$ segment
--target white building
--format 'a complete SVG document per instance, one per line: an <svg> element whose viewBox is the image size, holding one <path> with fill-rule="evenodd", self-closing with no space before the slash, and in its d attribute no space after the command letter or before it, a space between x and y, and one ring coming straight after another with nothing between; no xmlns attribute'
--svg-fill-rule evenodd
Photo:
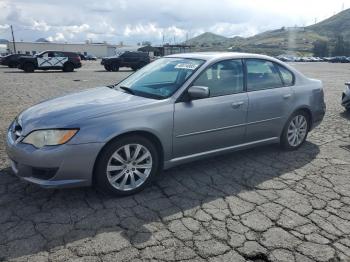
<svg viewBox="0 0 350 262"><path fill-rule="evenodd" d="M48 50L57 51L64 51L75 52L86 55L93 55L99 57L103 57L110 56L114 55L117 45L112 45L105 43L64 43L42 42L15 42L16 52L22 54L28 54L33 55L40 52ZM12 41L7 44L7 48L10 53L14 53L14 46Z"/></svg>

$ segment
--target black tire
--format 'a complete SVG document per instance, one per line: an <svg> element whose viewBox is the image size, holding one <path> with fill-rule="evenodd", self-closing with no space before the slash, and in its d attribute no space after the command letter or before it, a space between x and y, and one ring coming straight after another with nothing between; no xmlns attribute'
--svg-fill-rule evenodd
<svg viewBox="0 0 350 262"><path fill-rule="evenodd" d="M132 67L131 68L133 71L137 71L139 69L136 67Z"/></svg>
<svg viewBox="0 0 350 262"><path fill-rule="evenodd" d="M26 73L30 73L34 72L35 68L35 65L32 63L27 63L23 65L23 69Z"/></svg>
<svg viewBox="0 0 350 262"><path fill-rule="evenodd" d="M301 110L292 114L292 115L288 120L286 123L280 138L282 148L290 151L298 149L299 147L303 145L308 135L308 133L310 129L310 117L308 113L302 110ZM297 116L301 116L305 118L306 120L306 133L304 137L299 144L295 145L293 145L289 142L288 137L288 130L291 123Z"/></svg>
<svg viewBox="0 0 350 262"><path fill-rule="evenodd" d="M74 65L71 63L65 63L63 67L63 72L73 72L74 70Z"/></svg>
<svg viewBox="0 0 350 262"><path fill-rule="evenodd" d="M119 64L114 63L114 64L111 65L111 71L115 72L119 71Z"/></svg>
<svg viewBox="0 0 350 262"><path fill-rule="evenodd" d="M104 65L105 70L107 71L111 71L111 69L110 65Z"/></svg>
<svg viewBox="0 0 350 262"><path fill-rule="evenodd" d="M95 184L100 191L110 194L118 196L125 196L134 194L142 190L146 187L151 184L156 176L160 171L160 159L159 154L156 147L152 142L145 138L141 136L135 135L130 135L114 140L107 145L101 152L96 162L96 165L94 171L94 178ZM116 151L121 150L124 146L130 144L134 145L138 144L146 148L149 152L151 156L152 163L152 167L150 172L148 176L142 184L135 188L126 190L121 190L112 185L109 181L107 174L107 167L112 156ZM135 151L130 153L131 157ZM124 170L128 169L124 165ZM124 175L120 179L124 178ZM121 171L115 171L118 172L123 172Z"/></svg>

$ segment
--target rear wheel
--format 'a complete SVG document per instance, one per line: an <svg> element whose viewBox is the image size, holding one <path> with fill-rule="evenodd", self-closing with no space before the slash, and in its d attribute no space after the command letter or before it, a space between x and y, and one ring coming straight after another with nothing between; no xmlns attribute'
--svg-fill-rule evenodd
<svg viewBox="0 0 350 262"><path fill-rule="evenodd" d="M73 72L74 70L74 65L71 63L65 63L63 67L63 71L66 72Z"/></svg>
<svg viewBox="0 0 350 262"><path fill-rule="evenodd" d="M284 148L288 150L294 150L300 147L305 141L307 137L310 128L309 123L309 116L306 112L302 111L297 111L299 112L294 113L287 122L281 136L281 143L283 147Z"/></svg>
<svg viewBox="0 0 350 262"><path fill-rule="evenodd" d="M30 63L27 63L23 65L23 70L27 73L29 73L34 72L35 68L34 64Z"/></svg>
<svg viewBox="0 0 350 262"><path fill-rule="evenodd" d="M102 151L95 168L95 176L97 185L100 190L109 193L120 196L130 195L140 191L150 184L158 172L160 166L159 159L159 155L155 146L147 139L141 136L132 135L118 139L112 142Z"/></svg>
<svg viewBox="0 0 350 262"><path fill-rule="evenodd" d="M107 71L111 71L111 69L110 65L104 65L105 70Z"/></svg>

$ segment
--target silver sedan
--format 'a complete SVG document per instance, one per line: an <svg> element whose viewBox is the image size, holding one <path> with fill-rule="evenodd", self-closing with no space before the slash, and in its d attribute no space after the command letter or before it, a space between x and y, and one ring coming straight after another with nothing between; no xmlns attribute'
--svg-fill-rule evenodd
<svg viewBox="0 0 350 262"><path fill-rule="evenodd" d="M168 56L157 60L131 75L116 85L96 88L43 102L28 109L19 114L9 127L7 138L7 151L15 174L25 180L46 187L66 187L95 185L104 191L118 195L126 195L135 193L148 186L160 171L184 163L198 159L232 151L272 143L280 143L286 150L295 150L303 144L309 131L321 122L325 113L325 106L321 81L307 78L289 65L268 56L238 53L188 53Z"/></svg>

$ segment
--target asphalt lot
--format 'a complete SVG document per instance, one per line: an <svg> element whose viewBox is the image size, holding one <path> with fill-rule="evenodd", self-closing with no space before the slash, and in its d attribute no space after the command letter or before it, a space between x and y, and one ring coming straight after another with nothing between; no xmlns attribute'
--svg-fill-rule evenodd
<svg viewBox="0 0 350 262"><path fill-rule="evenodd" d="M177 167L163 173L154 186L132 197L114 198L103 195L90 188L62 190L47 190L22 182L11 174L5 152L4 142L7 126L20 111L42 100L88 88L114 83L130 73L127 68L117 73L105 72L98 62L86 62L82 68L73 73L54 72L50 71L27 74L15 69L0 67L0 260L29 261L182 261L315 261L350 261L350 114L346 114L340 104L340 96L345 82L350 80L350 64L300 63L294 65L307 76L320 79L324 82L327 113L323 123L309 135L307 143L296 152L284 152L274 145L234 153Z"/></svg>

